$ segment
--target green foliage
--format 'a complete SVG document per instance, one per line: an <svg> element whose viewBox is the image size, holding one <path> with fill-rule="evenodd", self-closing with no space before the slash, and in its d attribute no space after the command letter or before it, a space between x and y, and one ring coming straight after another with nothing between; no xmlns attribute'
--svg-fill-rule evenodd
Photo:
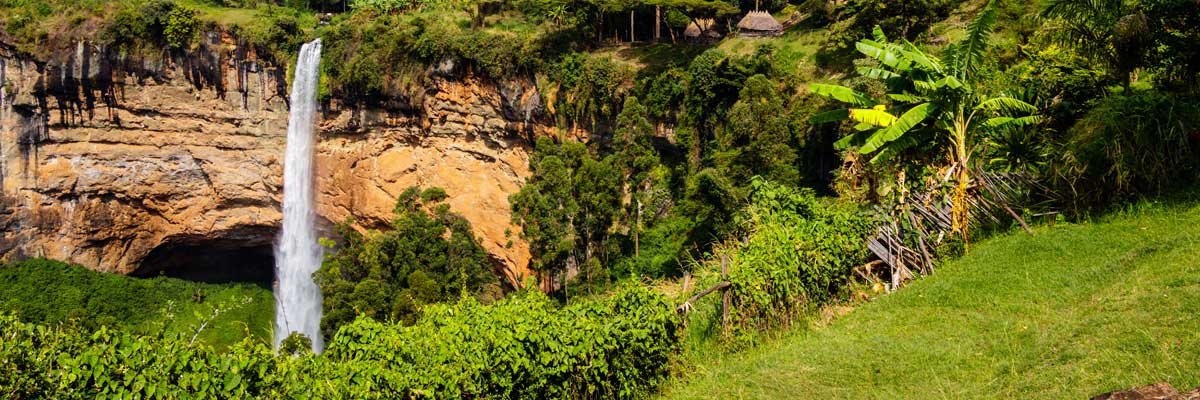
<svg viewBox="0 0 1200 400"><path fill-rule="evenodd" d="M196 17L196 10L187 6L176 6L168 15L163 31L167 44L172 47L177 48L183 48L189 45L195 36L198 25L198 21Z"/></svg>
<svg viewBox="0 0 1200 400"><path fill-rule="evenodd" d="M676 9L671 9L666 12L665 20L666 24L672 28L677 29L684 29L692 20L685 14Z"/></svg>
<svg viewBox="0 0 1200 400"><path fill-rule="evenodd" d="M729 274L736 321L758 328L789 324L797 315L829 300L843 288L849 280L852 268L867 262L868 253L864 245L866 237L874 231L873 222L856 207L819 200L809 191L797 190L755 177L751 185L750 205L746 212L748 241L734 246Z"/></svg>
<svg viewBox="0 0 1200 400"><path fill-rule="evenodd" d="M583 123L586 128L594 131L598 129L597 123L610 121L617 115L623 91L632 77L629 70L615 63L611 58L592 56L585 53L573 53L566 56L552 67L551 74L557 87L553 89L556 93L550 97L558 100L554 109L573 127Z"/></svg>
<svg viewBox="0 0 1200 400"><path fill-rule="evenodd" d="M384 321L397 321L408 324L413 323L426 305L456 298L461 294L470 293L490 302L500 296L499 280L491 270L491 260L476 240L467 219L449 210L444 189L432 188L421 191L414 187L405 190L398 201L389 231L358 233L347 223L339 224L336 231L343 240L335 253L328 256L314 276L323 293L323 306L322 332L330 338L339 327L361 315Z"/></svg>
<svg viewBox="0 0 1200 400"><path fill-rule="evenodd" d="M554 277L571 267L605 260L607 239L611 236L611 228L620 211L623 176L613 156L599 158L591 154L583 144L576 142L555 143L551 138L539 138L534 154L530 161L532 176L519 192L510 196L513 222L522 227L522 237L529 242L532 258L531 267L547 278Z"/></svg>
<svg viewBox="0 0 1200 400"><path fill-rule="evenodd" d="M970 254L940 267L936 274L897 291L866 301L832 307L822 317L746 351L697 357L687 380L664 390L666 399L757 398L840 399L878 398L923 400L935 398L982 399L1010 398L1037 399L1093 398L1099 394L1163 381L1185 391L1200 385L1200 352L1200 320L1190 316L1200 309L1200 245L1200 211L1193 193L1185 203L1166 205L1159 199L1092 223L1034 226L1036 236L1017 231L974 244Z"/></svg>
<svg viewBox="0 0 1200 400"><path fill-rule="evenodd" d="M280 354L296 356L307 354L312 352L312 340L299 332L294 332L289 335L280 343L278 351Z"/></svg>
<svg viewBox="0 0 1200 400"><path fill-rule="evenodd" d="M350 7L355 10L369 10L376 13L385 14L411 9L420 5L425 2L416 0L349 0Z"/></svg>
<svg viewBox="0 0 1200 400"><path fill-rule="evenodd" d="M851 0L837 7L832 13L838 22L831 26L832 34L820 51L817 58L822 64L832 66L849 66L856 42L862 38L870 35L873 28L878 26L887 32L897 33L904 39L913 40L927 32L931 25L946 18L957 4L950 0L920 0L897 2L885 0Z"/></svg>
<svg viewBox="0 0 1200 400"><path fill-rule="evenodd" d="M1135 91L1131 96L1113 96L1103 100L1067 132L1060 159L1053 161L1052 183L1066 196L1066 204L1076 212L1110 204L1116 199L1125 199L1137 195L1160 193L1169 189L1186 187L1195 182L1195 172L1200 165L1200 154L1195 135L1200 126L1200 104L1195 99L1152 91Z"/></svg>
<svg viewBox="0 0 1200 400"><path fill-rule="evenodd" d="M1167 88L1180 91L1189 91L1194 94L1200 91L1200 13L1195 12L1196 5L1185 0L1157 0L1145 2L1150 34L1154 37L1149 56L1153 65L1159 69L1156 81Z"/></svg>
<svg viewBox="0 0 1200 400"><path fill-rule="evenodd" d="M232 345L248 337L257 340L268 340L273 319L274 301L269 289L243 284L208 284L163 277L143 279L98 272L56 261L41 259L30 259L0 267L0 312L12 313L23 321L41 324L68 322L86 329L94 329L103 325L139 333L149 333L164 329L180 333L195 334L197 327L210 317L215 308L230 308L214 318L207 329L200 332L198 340L220 348ZM240 304L248 298L249 304Z"/></svg>
<svg viewBox="0 0 1200 400"><path fill-rule="evenodd" d="M732 179L744 182L757 175L780 183L793 185L799 182L799 176L796 167L796 155L793 146L794 139L789 126L789 118L782 97L771 80L760 74L748 78L739 94L738 101L729 108L727 126L716 137L720 151L714 156Z"/></svg>
<svg viewBox="0 0 1200 400"><path fill-rule="evenodd" d="M1052 19L1049 30L1055 41L1066 46L1073 46L1095 63L1103 65L1109 69L1111 76L1118 78L1128 87L1132 80L1134 70L1144 65L1146 54L1152 45L1146 16L1134 3L1121 0L1053 0L1046 4L1041 16Z"/></svg>
<svg viewBox="0 0 1200 400"><path fill-rule="evenodd" d="M539 398L641 398L663 381L677 342L676 316L663 296L641 287L627 286L612 296L559 309L541 293L525 293L486 307L467 297L456 304L432 307L426 317L411 327L376 322L365 317L343 327L321 357L309 354L276 357L263 343L244 341L222 352L202 344L189 345L185 337L169 334L141 336L102 327L92 333L63 325L48 326L22 323L12 316L0 315L0 389L0 397L72 399L91 398L456 398L464 397Z"/></svg>
<svg viewBox="0 0 1200 400"><path fill-rule="evenodd" d="M261 6L256 9L252 20L244 25L236 25L230 28L233 32L249 43L263 47L280 62L291 61L291 55L297 51L302 43L307 40L304 27L306 15L299 11L291 8L271 6Z"/></svg>
<svg viewBox="0 0 1200 400"><path fill-rule="evenodd" d="M325 356L341 362L369 363L380 369L381 374L365 376L385 392L416 393L439 398L483 397L526 398L619 398L638 397L662 381L677 339L676 318L665 298L642 287L627 286L604 300L584 302L556 311L553 301L538 292L526 292L486 307L468 299L453 306L432 307L419 324L404 328L391 327L368 320L359 320L345 327L332 342ZM382 373L389 371L412 371L416 373Z"/></svg>
<svg viewBox="0 0 1200 400"><path fill-rule="evenodd" d="M967 38L948 49L949 63L945 63L906 40L897 43L889 42L881 29L877 27L873 33L874 38L861 40L856 44L857 50L879 64L858 68L861 75L884 82L888 90L885 99L866 101L867 96L845 87L826 85L812 86L815 93L849 101L856 106L869 108L851 108L843 112L825 113L812 117L811 122L820 122L842 118L855 122L855 132L834 144L841 148L856 146L859 154L874 154L871 163L883 162L916 148L935 139L937 133L947 133L950 139L947 147L955 179L951 201L951 229L966 242L968 238L970 214L968 191L972 178L972 154L979 150L976 145L983 133L1009 129L1019 129L1038 125L1042 121L1037 108L1019 99L1002 95L993 97L985 91L978 72L983 53L989 44L988 36L995 21L996 0L987 2L982 13L969 25ZM917 151L917 157L928 156L930 152Z"/></svg>

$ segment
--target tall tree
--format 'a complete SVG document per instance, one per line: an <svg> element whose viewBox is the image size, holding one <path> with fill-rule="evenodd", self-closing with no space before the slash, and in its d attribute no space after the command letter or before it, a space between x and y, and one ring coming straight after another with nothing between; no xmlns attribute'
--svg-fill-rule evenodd
<svg viewBox="0 0 1200 400"><path fill-rule="evenodd" d="M640 252L639 236L642 228L642 215L646 193L653 184L650 171L660 162L651 142L654 131L647 117L647 109L639 103L637 96L628 96L625 101L621 112L618 116L614 139L614 161L622 171L625 193L629 199L624 212L626 219L625 225L629 227L633 237L635 258Z"/></svg>
<svg viewBox="0 0 1200 400"><path fill-rule="evenodd" d="M799 181L799 174L796 168L796 153L792 146L792 137L788 117L782 97L771 80L759 74L748 78L739 94L737 102L729 109L727 123L718 136L722 161L728 171L727 176L739 182L749 182L750 178L757 175L776 182L793 185Z"/></svg>
<svg viewBox="0 0 1200 400"><path fill-rule="evenodd" d="M604 257L609 234L620 208L621 194L621 175L612 156L597 160L582 143L567 141L557 143L547 137L538 141L531 164L533 175L520 191L509 198L513 210L512 221L522 227L522 237L529 242L532 259L532 267L542 279L546 289L552 289L555 279L567 277L564 273L582 268L595 268Z"/></svg>
<svg viewBox="0 0 1200 400"><path fill-rule="evenodd" d="M341 246L324 261L320 269L314 275L323 292L324 313L322 320L322 333L330 338L340 325L352 321L357 314L383 320L393 320L408 323L414 322L422 305L452 299L464 292L474 293L485 300L499 298L499 280L493 272L487 253L478 243L467 220L449 209L445 203L446 193L438 187L422 191L414 187L406 190L398 199L394 218L388 231L360 233L345 223L336 226Z"/></svg>

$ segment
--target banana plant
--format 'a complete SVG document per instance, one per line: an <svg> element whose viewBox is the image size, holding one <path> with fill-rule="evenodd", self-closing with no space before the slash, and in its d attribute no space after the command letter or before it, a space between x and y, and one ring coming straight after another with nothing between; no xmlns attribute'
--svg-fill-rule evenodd
<svg viewBox="0 0 1200 400"><path fill-rule="evenodd" d="M977 18L969 24L967 38L945 50L945 61L907 41L890 42L879 27L874 28L873 38L857 41L855 49L878 64L859 68L858 73L865 77L882 81L887 89L887 94L878 99L844 86L828 84L812 84L809 89L814 93L846 104L850 107L814 115L809 120L814 124L849 120L854 123L855 132L834 143L839 150L857 147L857 153L871 156L871 163L887 162L925 139L944 135L949 141L948 145L955 186L952 198L952 230L967 242L969 214L967 196L971 178L970 156L975 151L975 139L985 131L1033 125L1041 121L1034 106L1015 98L1004 96L990 96L977 90L977 68L982 62L997 13L996 1L989 2Z"/></svg>

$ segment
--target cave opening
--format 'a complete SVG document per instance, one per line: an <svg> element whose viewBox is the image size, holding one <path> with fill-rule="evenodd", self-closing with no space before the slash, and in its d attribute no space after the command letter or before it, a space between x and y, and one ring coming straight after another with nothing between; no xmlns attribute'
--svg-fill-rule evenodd
<svg viewBox="0 0 1200 400"><path fill-rule="evenodd" d="M194 237L167 241L154 248L131 275L139 277L165 276L192 281L211 283L249 283L271 290L274 279L275 257L271 240L221 237L215 238L198 238ZM263 235L262 238L271 238L271 235Z"/></svg>

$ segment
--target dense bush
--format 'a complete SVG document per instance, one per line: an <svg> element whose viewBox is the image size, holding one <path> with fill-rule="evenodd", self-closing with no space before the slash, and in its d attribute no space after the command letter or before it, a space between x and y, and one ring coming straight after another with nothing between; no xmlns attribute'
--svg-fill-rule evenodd
<svg viewBox="0 0 1200 400"><path fill-rule="evenodd" d="M1200 102L1186 97L1153 91L1136 91L1130 96L1112 96L1103 100L1068 131L1059 159L1054 160L1051 179L1073 211L1101 207L1113 201L1135 195L1155 194L1171 189L1184 187L1196 181L1200 158L1196 132L1200 132Z"/></svg>
<svg viewBox="0 0 1200 400"><path fill-rule="evenodd" d="M32 259L0 267L0 312L11 313L25 322L49 324L69 321L85 329L95 329L102 325L143 333L159 329L161 324L174 331L194 333L198 325L212 317L216 308L232 308L222 312L199 336L200 340L218 347L232 345L247 336L263 339L268 338L273 314L274 301L269 289L243 284L210 284L163 277L145 279L98 272L56 261L41 259Z"/></svg>
<svg viewBox="0 0 1200 400"><path fill-rule="evenodd" d="M398 199L390 229L382 232L359 233L347 224L338 224L337 231L343 239L335 253L328 255L314 277L323 292L322 330L327 337L332 337L339 327L361 315L381 320L413 323L424 305L453 299L461 294L470 293L489 303L502 296L499 280L492 270L492 263L474 236L470 223L460 215L449 211L445 191L439 188L431 188L421 191L413 187L404 191Z"/></svg>
<svg viewBox="0 0 1200 400"><path fill-rule="evenodd" d="M220 353L205 345L189 345L185 337L168 334L140 336L103 328L90 333L72 327L25 324L10 316L0 316L0 398L86 398L478 398L621 398L640 397L662 382L677 340L676 317L663 297L643 287L627 287L608 298L557 309L553 301L533 291L486 307L467 297L456 305L432 307L428 316L412 327L384 324L364 318L345 326L330 344L325 355L276 356L264 344L246 341Z"/></svg>
<svg viewBox="0 0 1200 400"><path fill-rule="evenodd" d="M751 185L750 205L745 216L748 232L747 241L736 246L732 254L729 277L736 321L760 328L778 324L786 324L799 313L831 299L847 283L853 267L863 264L869 259L864 240L874 229L872 221L856 207L819 200L809 191L797 190L755 177Z"/></svg>
<svg viewBox="0 0 1200 400"><path fill-rule="evenodd" d="M560 118L561 127L580 128L596 131L608 128L605 123L614 119L620 110L621 98L624 94L624 90L632 77L631 71L615 63L611 58L593 56L583 53L574 53L565 57L550 68L551 77L556 84L550 91L547 97L556 101L552 109Z"/></svg>

